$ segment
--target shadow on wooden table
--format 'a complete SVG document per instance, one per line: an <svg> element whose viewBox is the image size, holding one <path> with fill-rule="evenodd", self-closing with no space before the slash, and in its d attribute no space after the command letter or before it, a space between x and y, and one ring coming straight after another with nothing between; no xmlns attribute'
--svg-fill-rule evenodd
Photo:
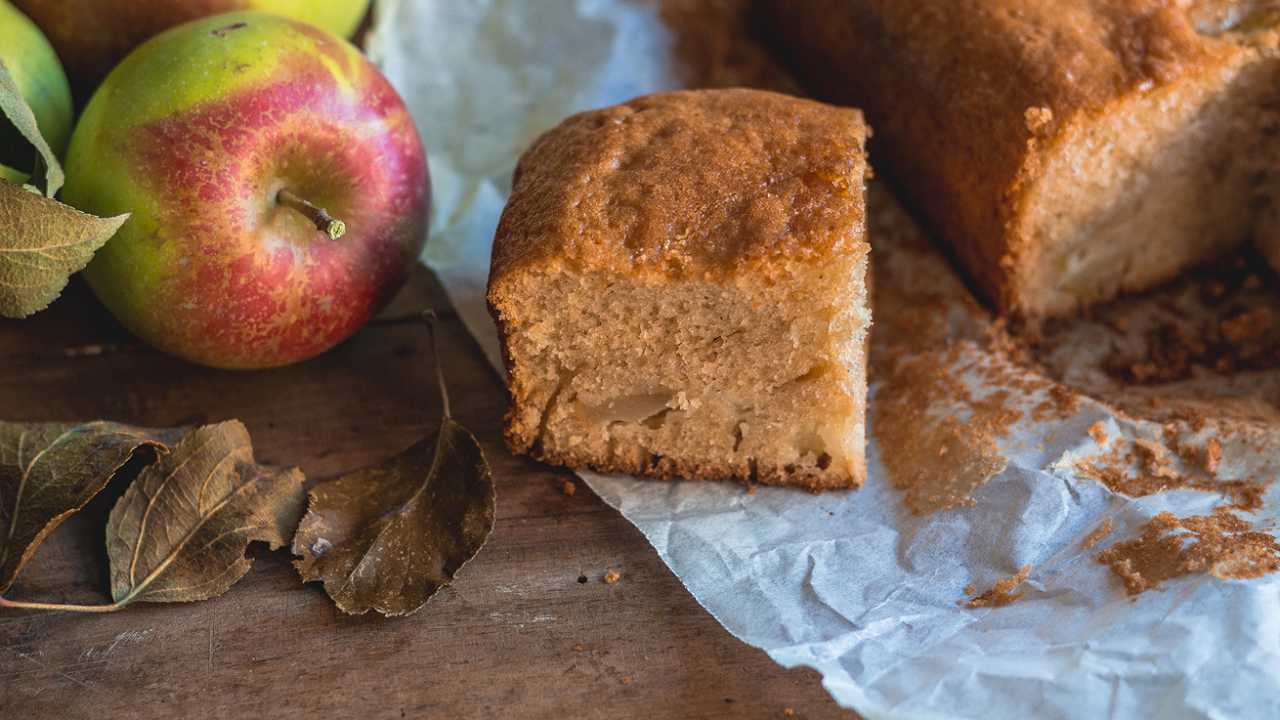
<svg viewBox="0 0 1280 720"><path fill-rule="evenodd" d="M573 476L513 456L501 445L502 386L449 306L433 275L422 268L389 310L341 347L308 363L269 372L226 372L196 367L157 353L128 336L77 281L51 309L26 321L0 321L0 417L9 420L74 420L104 418L158 427L239 418L248 425L261 461L298 465L314 480L373 462L416 442L438 422L439 405L425 332L416 314L428 305L439 311L442 358L458 417L483 443L498 484L498 522L488 545L426 608L411 618L343 617L316 586L302 586L285 553L255 548L256 564L250 573L222 598L190 605L139 605L110 616L0 612L0 716L29 719L184 717L384 717L777 718L793 707L797 718L845 717L821 688L816 672L784 670L726 633L683 589L636 530L582 485L569 497L561 485ZM90 603L106 602L106 565L102 530L112 499L106 496L53 533L9 595ZM600 581L610 567L622 572L616 585Z"/></svg>

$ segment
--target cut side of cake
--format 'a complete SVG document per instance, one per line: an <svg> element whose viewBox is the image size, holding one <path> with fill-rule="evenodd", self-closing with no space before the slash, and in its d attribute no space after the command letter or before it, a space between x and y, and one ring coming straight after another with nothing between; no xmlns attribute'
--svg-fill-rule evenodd
<svg viewBox="0 0 1280 720"><path fill-rule="evenodd" d="M1277 187L1269 178L1280 143L1280 5L1241 0L892 0L759 0L776 40L794 68L820 97L861 106L875 126L884 167L951 249L974 283L1000 311L1031 318L1069 315L1122 293L1148 289L1253 239L1265 244Z"/></svg>
<svg viewBox="0 0 1280 720"><path fill-rule="evenodd" d="M506 424L510 447L554 464L667 478L723 479L824 489L858 487L865 477L866 350L870 319L866 286L869 254L864 225L865 127L858 112L757 90L667 92L575 116L541 137L521 159L495 241L488 299L503 341L512 405Z"/></svg>

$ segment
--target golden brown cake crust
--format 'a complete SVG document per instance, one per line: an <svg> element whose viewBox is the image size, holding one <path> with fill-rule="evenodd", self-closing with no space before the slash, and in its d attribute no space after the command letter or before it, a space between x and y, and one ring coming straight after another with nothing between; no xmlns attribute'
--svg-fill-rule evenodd
<svg viewBox="0 0 1280 720"><path fill-rule="evenodd" d="M866 169L862 148L868 132L859 112L774 93L742 89L665 92L641 97L627 103L574 115L539 138L521 159L515 173L514 188L495 236L491 278L542 263L563 263L575 269L658 274L672 279L697 277L712 280L767 268L770 260L783 259L806 262L853 251L861 242L864 211L861 190Z"/></svg>
<svg viewBox="0 0 1280 720"><path fill-rule="evenodd" d="M538 139L519 161L510 197L495 236L488 295L491 313L498 326L512 403L506 418L506 440L513 450L553 464L662 478L723 479L817 490L859 487L865 476L865 459L860 455L846 468L805 459L761 461L746 457L692 459L624 443L601 450L598 443L546 443L547 421L557 410L576 370L572 360L554 359L526 349L518 365L512 354L518 339L536 344L557 310L539 306L543 316L530 318L531 286L562 276L626 278L661 287L731 285L763 298L801 275L821 276L833 267L865 267L865 138L869 133L859 112L768 92L735 89L661 93L571 117ZM555 377L530 371L538 363L557 368ZM565 298L565 304L591 304L593 297Z"/></svg>
<svg viewBox="0 0 1280 720"><path fill-rule="evenodd" d="M1229 37L1197 32L1196 24L1248 3L1219 0L806 0L756 0L762 17L808 85L825 99L860 105L877 128L894 176L929 215L935 230L947 238L983 291L1002 309L1017 311L1016 272L1028 239L1017 234L1028 186L1041 172L1045 155L1076 125L1105 114L1124 98L1227 66L1249 49Z"/></svg>

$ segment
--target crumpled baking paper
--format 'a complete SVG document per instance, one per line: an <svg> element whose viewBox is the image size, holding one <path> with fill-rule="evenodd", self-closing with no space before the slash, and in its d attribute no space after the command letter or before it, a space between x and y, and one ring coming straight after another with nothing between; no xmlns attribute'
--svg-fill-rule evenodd
<svg viewBox="0 0 1280 720"><path fill-rule="evenodd" d="M764 487L750 494L731 484L650 481L583 473L591 488L639 528L676 575L725 628L785 666L813 666L836 701L870 718L1121 718L1280 717L1280 577L1228 582L1203 574L1177 579L1132 600L1096 555L1106 545L1131 536L1157 511L1206 515L1222 498L1199 491L1171 491L1131 500L1073 472L1073 461L1100 451L1086 429L1101 420L1111 436L1157 436L1158 426L1114 413L1104 404L1086 399L1070 417L1021 423L998 443L1009 465L973 493L974 505L920 516L909 513L888 477L871 427L868 482L859 492L816 495ZM677 86L671 38L653 6L617 0L381 0L366 46L413 111L429 152L436 201L426 262L437 272L462 318L496 367L500 367L496 333L483 303L490 245L516 160L529 141L570 113ZM961 606L966 585L985 589L1025 565L1033 566L1024 599L1003 608L969 609ZM1268 463L1268 453L1227 441L1222 474L1241 476ZM892 238L876 238L876 262L945 263L937 252L894 248ZM1093 550L1081 549L1081 539L1107 517L1115 530ZM1265 510L1247 517L1259 527L1275 528L1277 491L1270 489ZM967 384L979 386L982 376L957 369Z"/></svg>

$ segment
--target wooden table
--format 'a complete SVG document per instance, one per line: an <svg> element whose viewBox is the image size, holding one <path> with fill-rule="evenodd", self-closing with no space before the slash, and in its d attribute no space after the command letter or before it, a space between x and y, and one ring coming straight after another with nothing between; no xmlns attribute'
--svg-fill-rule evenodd
<svg viewBox="0 0 1280 720"><path fill-rule="evenodd" d="M499 380L450 308L434 278L424 269L385 313L347 343L317 360L281 370L246 373L205 370L162 355L128 336L78 283L51 309L26 321L0 321L0 417L10 420L108 419L164 427L239 417L249 426L260 461L300 466L312 480L375 462L414 443L438 421L439 405L426 336L415 314L428 306L440 311L442 359L459 420L476 432L485 448L498 486L498 524L485 549L421 613L405 619L342 616L316 585L302 586L287 553L256 548L254 570L221 598L197 604L136 606L109 616L0 611L0 717L7 720L242 717L377 718L783 718L847 717L821 688L815 671L786 671L728 634L697 604L635 529L579 482L572 497L561 490L569 475L511 455L501 444L499 422L506 401ZM48 539L9 594L16 598L91 603L106 602L106 562L102 529L113 498L111 489ZM613 586L600 580L609 567L623 574Z"/></svg>

